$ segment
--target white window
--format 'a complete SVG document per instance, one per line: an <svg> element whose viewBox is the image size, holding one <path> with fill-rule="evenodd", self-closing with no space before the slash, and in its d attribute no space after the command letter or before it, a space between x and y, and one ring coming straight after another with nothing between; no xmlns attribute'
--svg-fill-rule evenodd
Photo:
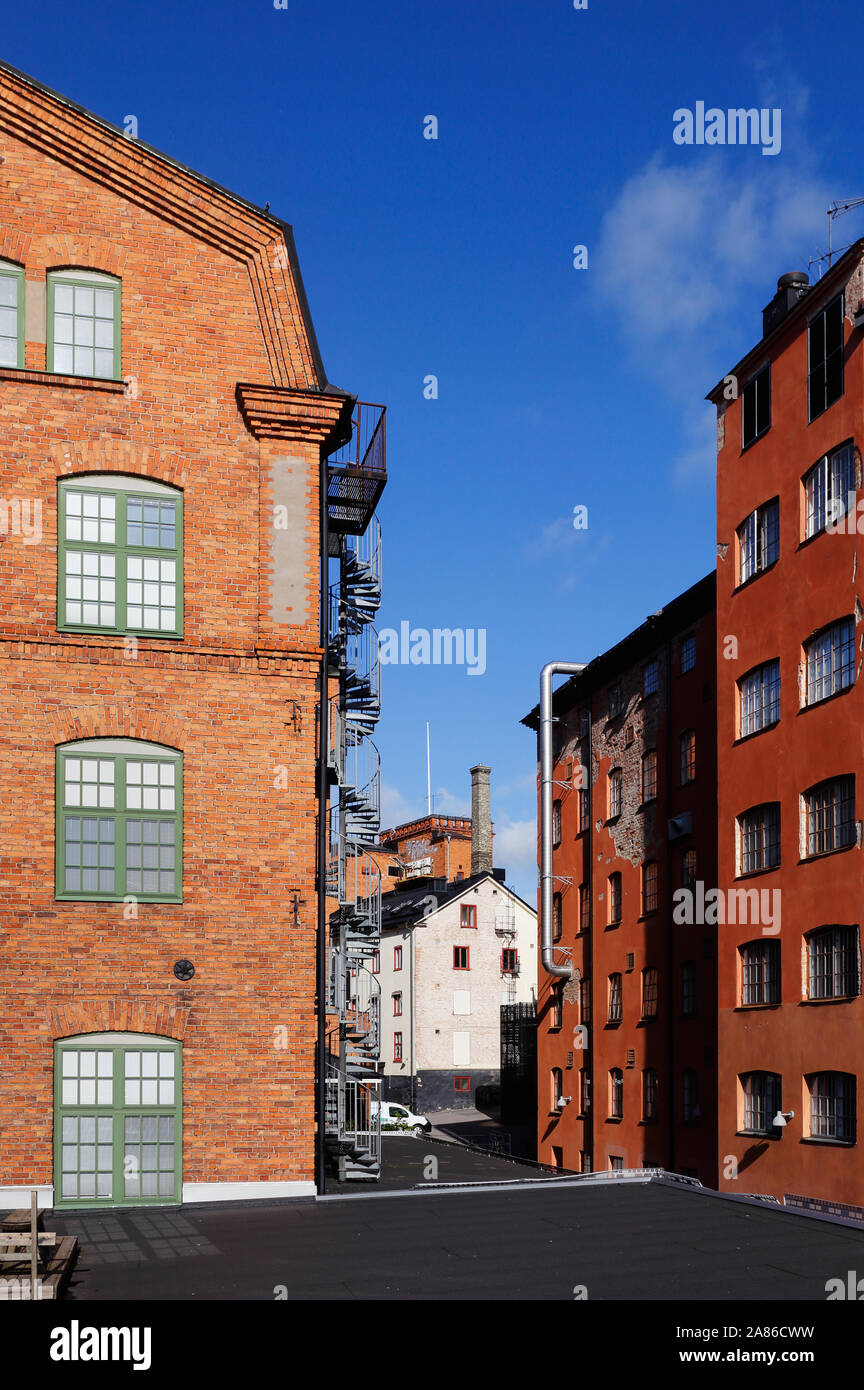
<svg viewBox="0 0 864 1390"><path fill-rule="evenodd" d="M742 1075L741 1080L744 1097L744 1120L743 1127L746 1132L762 1134L774 1134L773 1118L782 1107L781 1078L778 1074L767 1072L753 1072Z"/></svg>
<svg viewBox="0 0 864 1390"><path fill-rule="evenodd" d="M621 815L622 809L623 775L621 769L615 769L610 772L608 781L609 801L609 818L612 819Z"/></svg>
<svg viewBox="0 0 864 1390"><path fill-rule="evenodd" d="M855 814L855 778L849 775L826 780L804 794L805 836L804 855L808 857L826 853L855 844L856 837Z"/></svg>
<svg viewBox="0 0 864 1390"><path fill-rule="evenodd" d="M458 1031L453 1033L453 1062L454 1066L464 1066L470 1064L470 1033L466 1031Z"/></svg>
<svg viewBox="0 0 864 1390"><path fill-rule="evenodd" d="M470 991L466 990L453 991L453 1011L454 1015L470 1015L471 1011L470 1002Z"/></svg>
<svg viewBox="0 0 864 1390"><path fill-rule="evenodd" d="M120 379L120 282L114 277L91 271L73 269L48 273L48 299L49 371L61 374L108 379Z"/></svg>
<svg viewBox="0 0 864 1390"><path fill-rule="evenodd" d="M806 703L810 705L824 699L852 685L854 681L854 619L846 618L831 625L812 638L805 646L806 670Z"/></svg>
<svg viewBox="0 0 864 1390"><path fill-rule="evenodd" d="M13 367L23 367L23 338L24 270L10 262L0 261L0 366Z"/></svg>
<svg viewBox="0 0 864 1390"><path fill-rule="evenodd" d="M777 561L779 554L779 501L774 499L753 511L737 530L739 546L739 583L744 583L755 575L764 571Z"/></svg>
<svg viewBox="0 0 864 1390"><path fill-rule="evenodd" d="M746 737L768 727L780 719L780 664L778 659L765 663L739 681L739 703L740 737Z"/></svg>
<svg viewBox="0 0 864 1390"><path fill-rule="evenodd" d="M854 1075L837 1072L820 1072L806 1078L810 1094L810 1137L826 1139L842 1142L854 1142L856 1137L856 1079Z"/></svg>
<svg viewBox="0 0 864 1390"><path fill-rule="evenodd" d="M749 810L738 817L738 872L744 874L773 868L780 864L780 803L769 803Z"/></svg>
<svg viewBox="0 0 864 1390"><path fill-rule="evenodd" d="M839 522L848 509L854 513L855 507L855 478L853 445L847 444L822 457L809 471L805 479L806 517L805 535L808 539L825 529L827 525Z"/></svg>

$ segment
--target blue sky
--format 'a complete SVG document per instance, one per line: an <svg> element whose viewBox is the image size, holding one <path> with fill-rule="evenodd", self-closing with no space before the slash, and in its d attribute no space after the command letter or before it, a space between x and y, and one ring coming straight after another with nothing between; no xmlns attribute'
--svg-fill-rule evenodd
<svg viewBox="0 0 864 1390"><path fill-rule="evenodd" d="M863 194L861 104L851 97L862 19L849 4L727 3L721 6L591 0L578 12L569 0L385 3L222 0L192 5L43 2L4 16L4 59L117 124L135 114L141 138L292 222L324 361L332 382L388 407L389 485L382 504L386 596L379 625L486 629L487 665L482 677L457 667L389 666L384 671L385 714L379 729L387 825L423 812L426 792L425 722L432 727L432 776L436 810L467 811L473 762L492 765L496 852L519 892L534 898L535 741L518 721L536 701L539 669L549 659L589 660L710 569L714 564L713 413L703 395L755 341L778 276L825 250L828 202ZM783 147L775 157L744 146L684 147L672 142L673 111L701 102L717 107L780 107ZM864 232L864 216L854 212L835 223L835 245ZM573 246L588 246L588 269L573 269ZM438 140L423 139L424 116L438 116ZM571 526L578 503L589 507L587 531ZM438 400L424 399L424 377L438 376Z"/></svg>

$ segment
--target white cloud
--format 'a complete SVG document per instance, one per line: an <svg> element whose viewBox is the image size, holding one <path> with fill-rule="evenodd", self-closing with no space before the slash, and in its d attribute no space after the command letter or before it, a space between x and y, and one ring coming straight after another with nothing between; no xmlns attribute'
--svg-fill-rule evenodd
<svg viewBox="0 0 864 1390"><path fill-rule="evenodd" d="M824 180L811 172L807 151L799 139L796 161L779 167L739 149L710 149L677 162L658 153L625 183L603 219L597 252L592 257L598 301L607 318L612 314L636 369L652 381L673 406L679 419L677 448L671 458L671 475L679 484L709 481L716 466L715 412L703 399L706 392L761 336L761 309L773 297L778 276L793 268L807 270L809 256L821 253L826 239L825 210L832 196ZM796 92L796 105L806 104L806 93Z"/></svg>
<svg viewBox="0 0 864 1390"><path fill-rule="evenodd" d="M506 882L531 904L535 903L538 873L537 864L537 832L536 821L533 817L525 820L499 822L495 825L494 848L494 864L506 870Z"/></svg>
<svg viewBox="0 0 864 1390"><path fill-rule="evenodd" d="M776 170L746 159L750 151L709 149L700 158L674 164L658 154L626 182L604 218L597 252L592 259L599 296L606 307L615 306L620 326L643 365L661 376L668 391L676 400L691 393L694 371L703 372L712 358L720 328L746 346L759 336L758 310L772 297L778 276L788 269L806 269L808 257L825 239L825 209L831 196L824 182L799 164Z"/></svg>
<svg viewBox="0 0 864 1390"><path fill-rule="evenodd" d="M398 789L382 780L380 792L381 822L382 828L388 829L415 818L415 813L411 809L411 805Z"/></svg>

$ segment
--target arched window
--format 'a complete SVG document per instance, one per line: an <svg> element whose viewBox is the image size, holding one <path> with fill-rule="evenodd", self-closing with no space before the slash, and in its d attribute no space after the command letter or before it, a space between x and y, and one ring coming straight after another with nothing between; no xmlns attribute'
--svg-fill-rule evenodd
<svg viewBox="0 0 864 1390"><path fill-rule="evenodd" d="M101 272L73 268L49 272L47 278L47 371L83 377L121 380L121 341L120 280Z"/></svg>
<svg viewBox="0 0 864 1390"><path fill-rule="evenodd" d="M616 870L608 877L608 925L615 925L620 924L622 917L622 874Z"/></svg>
<svg viewBox="0 0 864 1390"><path fill-rule="evenodd" d="M814 1000L854 997L860 993L860 972L858 930L857 926L828 926L813 930L805 936L807 948L807 998Z"/></svg>
<svg viewBox="0 0 864 1390"><path fill-rule="evenodd" d="M608 819L614 819L621 815L623 800L623 774L621 769L616 768L610 771L608 781Z"/></svg>
<svg viewBox="0 0 864 1390"><path fill-rule="evenodd" d="M743 1129L747 1133L777 1135L781 1132L773 1126L774 1117L782 1108L782 1080L779 1074L763 1071L744 1073L740 1078L744 1100Z"/></svg>
<svg viewBox="0 0 864 1390"><path fill-rule="evenodd" d="M4 260L0 262L0 366L19 368L24 367L24 301L25 285L24 268L18 265Z"/></svg>
<svg viewBox="0 0 864 1390"><path fill-rule="evenodd" d="M183 636L182 492L175 488L143 478L108 474L62 479L59 484L58 511L58 628L64 631L95 630L156 636Z"/></svg>
<svg viewBox="0 0 864 1390"><path fill-rule="evenodd" d="M181 1156L182 1079L180 1042L169 1038L129 1033L102 1033L67 1037L55 1043L55 1102L54 1207L100 1207L180 1204L182 1193Z"/></svg>
<svg viewBox="0 0 864 1390"><path fill-rule="evenodd" d="M563 1072L561 1068L556 1067L551 1070L550 1078L551 1084L551 1110L558 1111L561 1107L560 1103L563 1097Z"/></svg>
<svg viewBox="0 0 864 1390"><path fill-rule="evenodd" d="M657 772L658 766L656 750L652 749L644 754L642 760L642 800L643 804L655 799L657 795Z"/></svg>
<svg viewBox="0 0 864 1390"><path fill-rule="evenodd" d="M119 901L131 896L140 901L182 901L182 755L178 750L139 740L99 738L60 745L56 751L56 898L66 899Z"/></svg>
<svg viewBox="0 0 864 1390"><path fill-rule="evenodd" d="M688 729L681 734L680 741L680 756L681 768L680 775L681 785L685 785L693 781L695 776L696 735L694 729Z"/></svg>
<svg viewBox="0 0 864 1390"><path fill-rule="evenodd" d="M609 1114L611 1118L623 1118L623 1072L618 1068L610 1070L609 1074L610 1080L610 1105Z"/></svg>
<svg viewBox="0 0 864 1390"><path fill-rule="evenodd" d="M856 1139L856 1077L852 1074L827 1071L809 1074L805 1079L808 1087L810 1099L809 1137L845 1143L854 1143Z"/></svg>
<svg viewBox="0 0 864 1390"><path fill-rule="evenodd" d="M642 1110L642 1120L652 1120L657 1118L658 1108L658 1073L656 1068L645 1068L642 1073L642 1099L643 1103Z"/></svg>

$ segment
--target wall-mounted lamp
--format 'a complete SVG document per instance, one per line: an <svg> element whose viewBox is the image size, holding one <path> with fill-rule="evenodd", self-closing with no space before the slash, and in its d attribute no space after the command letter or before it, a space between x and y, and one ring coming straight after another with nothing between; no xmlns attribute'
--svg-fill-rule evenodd
<svg viewBox="0 0 864 1390"><path fill-rule="evenodd" d="M774 1117L772 1123L775 1128L784 1128L793 1117L795 1113L793 1109L786 1113L779 1110Z"/></svg>

